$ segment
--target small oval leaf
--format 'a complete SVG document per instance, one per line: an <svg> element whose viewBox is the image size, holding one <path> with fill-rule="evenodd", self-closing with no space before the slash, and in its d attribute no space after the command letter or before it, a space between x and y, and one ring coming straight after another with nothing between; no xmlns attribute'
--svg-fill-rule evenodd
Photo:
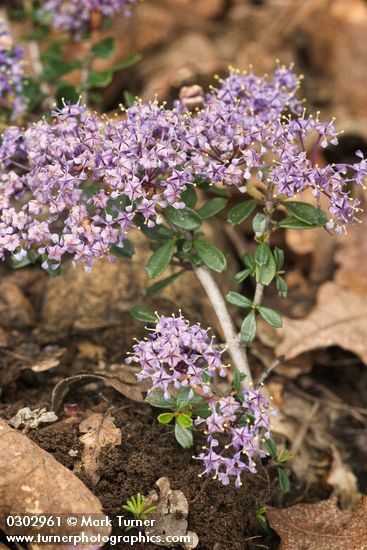
<svg viewBox="0 0 367 550"><path fill-rule="evenodd" d="M194 243L195 248L202 262L208 267L213 270L217 272L222 272L226 268L227 264L226 259L223 253L215 246L203 240L196 240Z"/></svg>
<svg viewBox="0 0 367 550"><path fill-rule="evenodd" d="M246 308L250 308L252 305L252 301L244 296L238 293L233 291L229 291L226 296L227 301L232 304L238 307Z"/></svg>
<svg viewBox="0 0 367 550"><path fill-rule="evenodd" d="M259 306L258 309L260 314L267 323L274 327L278 328L282 327L282 318L280 314L274 310L263 306Z"/></svg>
<svg viewBox="0 0 367 550"><path fill-rule="evenodd" d="M161 413L158 417L158 419L159 423L163 424L167 424L170 423L174 416L174 414L172 413Z"/></svg>
<svg viewBox="0 0 367 550"><path fill-rule="evenodd" d="M232 225L236 225L242 223L245 219L249 217L251 213L255 210L257 204L257 200L251 199L240 203L236 205L229 210L227 219Z"/></svg>
<svg viewBox="0 0 367 550"><path fill-rule="evenodd" d="M188 448L192 447L193 443L193 435L191 430L183 426L179 423L176 420L175 427L175 435L176 439L180 445L184 448Z"/></svg>
<svg viewBox="0 0 367 550"><path fill-rule="evenodd" d="M253 341L256 336L256 316L254 311L251 311L245 318L242 323L241 328L241 340L246 343L249 343Z"/></svg>
<svg viewBox="0 0 367 550"><path fill-rule="evenodd" d="M190 208L178 209L172 208L174 207L170 207L165 210L165 215L170 222L178 227L188 230L193 230L197 229L201 226L202 222L201 218L195 211Z"/></svg>
<svg viewBox="0 0 367 550"><path fill-rule="evenodd" d="M172 258L174 253L175 243L175 239L171 239L156 250L149 260L146 269L148 273L150 279L156 278L164 272L168 266Z"/></svg>

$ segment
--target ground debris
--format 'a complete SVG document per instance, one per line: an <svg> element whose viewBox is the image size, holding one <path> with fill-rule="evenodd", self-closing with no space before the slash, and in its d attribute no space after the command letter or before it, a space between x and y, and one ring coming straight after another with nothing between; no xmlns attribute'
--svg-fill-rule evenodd
<svg viewBox="0 0 367 550"><path fill-rule="evenodd" d="M159 490L159 494L154 489L145 499L147 508L153 506L157 509L150 516L155 519L154 525L148 527L146 531L149 535L160 535L161 539L160 546L172 546L172 543L166 541L166 536L180 536L189 535L192 542L181 544L187 550L196 548L199 541L197 534L187 530L188 526L188 522L187 518L189 511L189 505L187 499L181 490L171 490L169 478L164 477L160 477L156 483Z"/></svg>
<svg viewBox="0 0 367 550"><path fill-rule="evenodd" d="M58 417L54 412L48 411L45 408L32 410L28 407L24 407L18 411L16 415L15 415L9 420L9 424L16 429L22 426L32 429L38 428L41 423L51 423L57 421Z"/></svg>
<svg viewBox="0 0 367 550"><path fill-rule="evenodd" d="M80 439L84 446L82 454L82 464L86 475L94 487L98 482L100 478L99 469L99 456L103 448L110 445L116 446L121 444L121 430L115 426L113 418L109 415L104 415L100 413L92 412L79 424L79 429L83 434Z"/></svg>
<svg viewBox="0 0 367 550"><path fill-rule="evenodd" d="M341 512L337 507L337 499L333 498L313 504L300 504L284 509L268 508L268 517L271 527L277 531L281 538L280 550L332 550L367 550L367 496L364 495L355 509Z"/></svg>

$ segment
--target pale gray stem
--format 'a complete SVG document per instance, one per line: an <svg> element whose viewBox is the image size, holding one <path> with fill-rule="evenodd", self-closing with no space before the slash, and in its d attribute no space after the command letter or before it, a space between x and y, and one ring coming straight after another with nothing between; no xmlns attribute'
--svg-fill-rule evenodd
<svg viewBox="0 0 367 550"><path fill-rule="evenodd" d="M227 308L225 300L212 274L208 268L202 266L200 267L194 267L194 272L202 285L212 305L222 329L227 346L234 366L247 377L242 381L242 387L245 388L253 384L245 348L241 344L240 339Z"/></svg>
<svg viewBox="0 0 367 550"><path fill-rule="evenodd" d="M256 287L253 302L253 304L257 306L261 304L264 291L264 285L257 282Z"/></svg>

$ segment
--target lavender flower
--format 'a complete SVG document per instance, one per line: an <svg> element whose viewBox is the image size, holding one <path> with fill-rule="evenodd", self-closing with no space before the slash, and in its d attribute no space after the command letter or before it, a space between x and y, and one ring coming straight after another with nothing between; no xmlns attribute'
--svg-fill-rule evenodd
<svg viewBox="0 0 367 550"><path fill-rule="evenodd" d="M25 108L25 103L22 97L23 85L23 62L24 52L22 48L14 45L10 34L7 30L4 22L0 20L0 106L10 113L10 119L14 120L22 114Z"/></svg>
<svg viewBox="0 0 367 550"><path fill-rule="evenodd" d="M347 224L355 222L361 200L350 197L350 185L354 183L358 185L362 185L367 174L365 161L360 151L356 153L362 160L353 164L331 164L324 166L319 166L317 160L319 147L338 144L337 133L333 120L323 123L318 118L308 117L303 113L301 117L294 119L284 118L273 133L274 138L269 148L277 157L269 168L266 183L272 185L275 196L291 198L308 189L310 189L318 204L322 194L329 200L328 208L330 215L327 227L338 233L342 232ZM314 146L310 154L306 149L305 143L309 141L314 141Z"/></svg>
<svg viewBox="0 0 367 550"><path fill-rule="evenodd" d="M168 109L153 103L138 103L126 110L124 119L99 118L80 105L70 105L54 113L52 122L41 121L25 130L11 128L4 133L0 150L0 177L3 191L0 203L0 260L9 252L20 256L33 247L44 257L44 267L56 268L64 255L72 256L74 261L82 260L89 270L97 257L110 256L111 245L123 246L129 228L141 219L150 227L162 222L162 211L169 206L178 209L185 207L180 195L196 181L203 180L213 185L233 187L245 192L248 179L257 178L271 193L276 203L310 189L318 205L322 195L329 200L329 218L327 227L338 233L355 220L359 207L359 201L350 197L349 187L352 182L362 186L367 174L367 163L359 151L354 164L331 164L320 167L317 163L318 148L337 144L337 134L333 121L323 123L318 119L299 114L300 102L294 97L299 83L291 68L277 67L272 80L234 73L208 96L204 108L193 114L181 108ZM305 146L312 138L315 144L310 153ZM294 111L292 116L280 116L285 109Z"/></svg>
<svg viewBox="0 0 367 550"><path fill-rule="evenodd" d="M140 341L133 346L133 354L128 358L128 362L138 363L142 369L138 375L138 380L150 379L152 386L148 393L158 390L163 391L165 399L169 399L178 388L191 387L191 399L195 390L205 394L210 394L210 379L216 375L225 376L225 371L221 363L221 352L214 347L208 332L198 325L191 325L182 316L176 317L159 316L155 327L147 339Z"/></svg>
<svg viewBox="0 0 367 550"><path fill-rule="evenodd" d="M0 258L4 258L6 252L14 253L19 257L32 247L45 257L43 268L56 268L65 254L72 256L74 261L83 260L88 270L96 258L109 255L112 245L123 246L127 231L133 225L134 215L139 214L150 227L160 221L158 209L171 205L175 208L181 208L180 194L192 180L189 170L183 166L188 158L182 146L183 116L152 103L137 105L128 110L125 120L116 121L102 120L80 105L71 105L53 113L53 122L42 121L22 131L14 127L4 132L0 149L0 176L3 190L0 205Z"/></svg>
<svg viewBox="0 0 367 550"><path fill-rule="evenodd" d="M136 0L47 0L44 5L44 10L50 14L53 26L58 29L71 33L78 36L81 31L85 31L89 29L93 26L93 21L94 17L111 17L121 12L126 16L130 15L132 6Z"/></svg>
<svg viewBox="0 0 367 550"><path fill-rule="evenodd" d="M353 223L359 210L359 200L350 198L350 183L362 184L366 176L366 164L359 151L358 155L363 159L351 165L329 165L321 167L317 165L318 148L338 144L337 133L333 120L322 123L318 117L307 117L296 95L300 82L292 67L279 66L271 79L254 75L252 71L244 74L233 70L228 78L220 82L221 86L208 95L204 107L195 115L188 116L186 139L191 151L191 165L196 175L212 184L235 186L243 193L246 189L247 181L256 176L271 188L273 198L281 200L295 196L310 188L318 204L321 195L328 198L330 218L327 227L338 233L342 232L346 224ZM304 145L314 140L314 147L310 154ZM292 115L285 116L286 110Z"/></svg>
<svg viewBox="0 0 367 550"><path fill-rule="evenodd" d="M270 409L268 401L262 394L261 388L244 390L239 401L230 396L226 397L216 397L210 400L209 405L212 414L205 419L199 418L194 422L198 425L204 425L204 432L207 436L207 447L195 458L202 461L205 468L201 475L208 474L219 480L225 485L229 484L231 479L235 477L235 487L241 487L241 476L244 471L256 472L256 460L267 455L262 448L262 438L270 438L270 414L275 414Z"/></svg>

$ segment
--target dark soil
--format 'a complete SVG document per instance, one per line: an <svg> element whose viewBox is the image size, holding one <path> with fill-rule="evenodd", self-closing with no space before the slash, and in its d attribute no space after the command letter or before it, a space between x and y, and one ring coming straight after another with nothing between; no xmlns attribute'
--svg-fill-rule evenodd
<svg viewBox="0 0 367 550"><path fill-rule="evenodd" d="M149 406L137 404L127 399L120 399L110 411L122 433L122 446L106 449L101 458L101 478L94 491L100 500L107 514L111 517L122 514L121 506L133 495L139 492L146 494L153 489L157 480L161 477L168 477L172 488L182 490L190 503L189 529L197 533L200 540L199 550L230 549L234 550L255 549L255 542L265 541L256 518L256 510L261 506L268 491L268 480L260 474L256 477L250 474L244 478L243 486L238 490L232 486L224 488L218 481L210 481L203 493L199 494L205 481L197 476L203 468L192 458L193 450L184 450L179 447L170 428L157 424L156 413ZM32 440L54 456L58 461L72 470L75 459L67 453L80 449L78 426L62 422L33 431L29 435ZM113 534L124 535L123 528L119 528L116 523ZM151 550L160 547L145 543L144 549ZM118 548L131 548L128 544L119 543ZM253 543L249 538L256 537ZM89 481L82 479L87 485Z"/></svg>

